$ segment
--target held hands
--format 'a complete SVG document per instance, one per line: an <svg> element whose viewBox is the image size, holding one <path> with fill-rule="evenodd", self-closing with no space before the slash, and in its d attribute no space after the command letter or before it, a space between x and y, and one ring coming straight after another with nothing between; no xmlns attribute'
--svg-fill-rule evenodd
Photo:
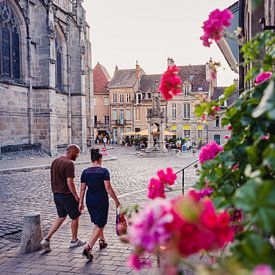
<svg viewBox="0 0 275 275"><path fill-rule="evenodd" d="M84 210L84 206L83 202L81 203L80 201L78 209L81 214Z"/></svg>

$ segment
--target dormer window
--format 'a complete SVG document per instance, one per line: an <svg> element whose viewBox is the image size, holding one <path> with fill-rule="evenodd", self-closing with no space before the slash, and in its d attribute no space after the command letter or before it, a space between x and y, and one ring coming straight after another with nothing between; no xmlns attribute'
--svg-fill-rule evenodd
<svg viewBox="0 0 275 275"><path fill-rule="evenodd" d="M151 99L151 93L147 93L147 99Z"/></svg>
<svg viewBox="0 0 275 275"><path fill-rule="evenodd" d="M141 93L137 93L136 98L136 104L141 104L142 96L142 94Z"/></svg>
<svg viewBox="0 0 275 275"><path fill-rule="evenodd" d="M198 86L198 91L202 91L203 89L204 88L200 86L199 88Z"/></svg>
<svg viewBox="0 0 275 275"><path fill-rule="evenodd" d="M191 93L191 85L189 83L185 82L185 84L184 82L182 88L183 94L187 96L190 91Z"/></svg>

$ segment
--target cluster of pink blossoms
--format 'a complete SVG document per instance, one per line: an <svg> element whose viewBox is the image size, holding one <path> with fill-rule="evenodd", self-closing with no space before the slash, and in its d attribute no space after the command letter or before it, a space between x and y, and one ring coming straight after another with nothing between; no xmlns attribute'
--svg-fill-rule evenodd
<svg viewBox="0 0 275 275"><path fill-rule="evenodd" d="M223 147L219 145L214 141L211 142L203 147L202 148L199 155L199 160L201 164L208 160L214 159L222 150L223 152Z"/></svg>
<svg viewBox="0 0 275 275"><path fill-rule="evenodd" d="M233 17L233 15L231 11L227 9L221 11L218 9L216 9L209 14L209 18L203 24L203 28L204 34L199 38L203 41L203 45L209 47L212 43L213 40L218 41L221 39L224 33L224 28L230 26L230 21Z"/></svg>
<svg viewBox="0 0 275 275"><path fill-rule="evenodd" d="M169 66L162 76L161 83L159 89L164 99L167 100L167 101L172 99L173 97L174 96L180 94L182 91L181 87L182 83L181 79L177 76L179 69L176 65L172 65L174 66Z"/></svg>
<svg viewBox="0 0 275 275"><path fill-rule="evenodd" d="M172 168L167 168L165 172L165 170L160 170L157 172L158 178L159 179L153 178L151 179L149 184L148 187L148 198L153 199L160 197L158 198L165 198L165 185L173 185L177 177L175 173L173 172Z"/></svg>
<svg viewBox="0 0 275 275"><path fill-rule="evenodd" d="M190 256L203 250L212 251L223 247L228 243L232 241L234 237L234 232L230 225L230 215L226 212L216 213L213 203L207 198L202 198L198 192L192 191L185 196L174 199L170 201L159 199L155 200L135 217L129 229L129 242L135 246L134 256L132 255L129 262L135 269L143 268L142 261L136 260L146 252L153 253L158 251L161 245L167 252L173 252L177 258Z"/></svg>

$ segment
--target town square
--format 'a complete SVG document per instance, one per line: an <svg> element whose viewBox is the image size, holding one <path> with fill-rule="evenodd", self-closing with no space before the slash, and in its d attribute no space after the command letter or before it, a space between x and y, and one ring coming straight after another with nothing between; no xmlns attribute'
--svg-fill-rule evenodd
<svg viewBox="0 0 275 275"><path fill-rule="evenodd" d="M103 274L275 275L275 42L275 0L204 1L188 2L184 0L142 0L138 2L121 0L0 0L0 267L0 274Z"/></svg>

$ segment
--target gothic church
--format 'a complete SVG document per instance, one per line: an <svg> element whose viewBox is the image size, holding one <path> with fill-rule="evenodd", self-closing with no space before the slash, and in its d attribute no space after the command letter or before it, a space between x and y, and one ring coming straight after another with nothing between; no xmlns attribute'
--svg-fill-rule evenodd
<svg viewBox="0 0 275 275"><path fill-rule="evenodd" d="M28 144L37 144L51 155L56 155L58 148L64 148L69 143L78 144L84 152L91 142L93 133L93 94L91 62L91 44L89 35L90 29L86 21L85 11L82 5L82 0L0 0L0 147L4 148L11 147L18 147Z"/></svg>

